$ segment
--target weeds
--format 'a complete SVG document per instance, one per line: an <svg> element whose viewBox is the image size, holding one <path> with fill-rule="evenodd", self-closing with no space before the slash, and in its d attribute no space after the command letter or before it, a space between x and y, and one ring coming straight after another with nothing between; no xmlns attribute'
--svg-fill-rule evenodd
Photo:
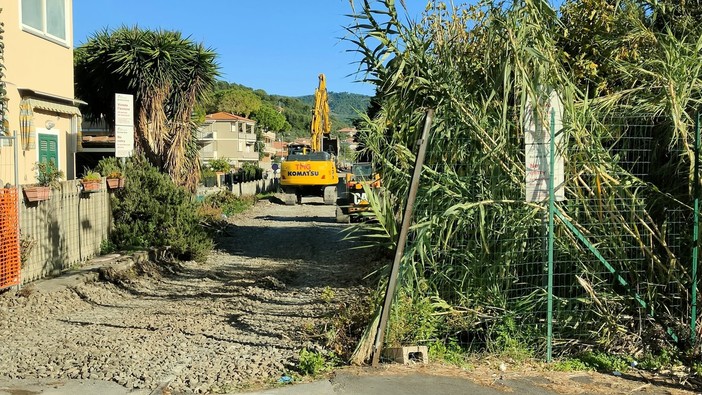
<svg viewBox="0 0 702 395"><path fill-rule="evenodd" d="M466 369L473 367L466 359L466 351L460 346L456 340L452 340L447 343L443 342L434 342L430 344L428 348L430 360L437 360Z"/></svg>
<svg viewBox="0 0 702 395"><path fill-rule="evenodd" d="M334 300L335 296L335 292L328 286L322 290L320 298L326 303L328 304L332 302Z"/></svg>
<svg viewBox="0 0 702 395"><path fill-rule="evenodd" d="M117 246L109 239L104 239L101 241L100 248L100 255L104 255L113 253L113 252L117 251Z"/></svg>
<svg viewBox="0 0 702 395"><path fill-rule="evenodd" d="M326 353L319 351L311 351L307 349L303 349L299 355L299 359L298 368L301 374L305 375L314 376L327 371L338 365L340 361L336 355L332 353Z"/></svg>

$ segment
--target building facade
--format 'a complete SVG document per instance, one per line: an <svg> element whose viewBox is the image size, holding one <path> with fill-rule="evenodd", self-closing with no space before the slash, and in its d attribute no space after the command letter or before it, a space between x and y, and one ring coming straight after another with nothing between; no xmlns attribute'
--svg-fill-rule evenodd
<svg viewBox="0 0 702 395"><path fill-rule="evenodd" d="M75 178L74 160L81 117L78 105L83 103L74 98L72 0L8 0L1 3L0 20L3 24L4 63L5 109L6 120L1 131L6 135L16 135L19 152L17 163L12 159L14 147L10 147L7 140L0 147L0 177L4 182L13 183L15 167L19 175L18 184L30 184L36 182L35 166L38 161L54 161L65 174L67 179Z"/></svg>
<svg viewBox="0 0 702 395"><path fill-rule="evenodd" d="M200 151L201 159L205 164L214 159L227 159L234 167L239 167L244 163L250 163L259 164L259 153L255 151L256 137L256 122L247 118L224 112L206 115L205 123L198 129L198 141L201 147Z"/></svg>

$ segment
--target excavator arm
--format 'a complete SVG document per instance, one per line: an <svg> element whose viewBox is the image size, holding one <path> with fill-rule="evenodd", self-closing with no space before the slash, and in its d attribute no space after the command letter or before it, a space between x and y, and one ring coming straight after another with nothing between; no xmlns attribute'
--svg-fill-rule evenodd
<svg viewBox="0 0 702 395"><path fill-rule="evenodd" d="M330 114L327 93L325 75L320 73L318 87L315 91L313 113L311 125L311 147L313 152L319 152L323 150L322 140L324 136L328 136L331 130Z"/></svg>

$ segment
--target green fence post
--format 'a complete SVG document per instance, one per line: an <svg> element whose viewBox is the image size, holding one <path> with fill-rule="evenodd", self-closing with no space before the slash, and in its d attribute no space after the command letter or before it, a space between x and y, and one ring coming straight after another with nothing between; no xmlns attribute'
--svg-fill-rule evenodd
<svg viewBox="0 0 702 395"><path fill-rule="evenodd" d="M553 284L554 238L554 222L555 200L555 190L554 186L555 178L554 172L555 168L555 108L550 113L550 139L549 143L550 147L549 154L549 200L548 223L548 245L547 304L547 353L546 358L548 363L552 361L553 313Z"/></svg>
<svg viewBox="0 0 702 395"><path fill-rule="evenodd" d="M697 113L695 138L694 169L693 181L694 183L693 191L694 195L693 234L692 278L691 291L692 304L691 305L691 339L693 346L696 342L697 303L697 291L698 281L697 277L698 259L699 229L699 156L700 132L700 114Z"/></svg>

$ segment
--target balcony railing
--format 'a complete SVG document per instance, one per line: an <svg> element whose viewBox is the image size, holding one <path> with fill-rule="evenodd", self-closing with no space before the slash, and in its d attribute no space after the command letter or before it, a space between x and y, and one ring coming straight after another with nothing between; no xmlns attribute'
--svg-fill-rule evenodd
<svg viewBox="0 0 702 395"><path fill-rule="evenodd" d="M245 141L248 143L255 143L256 139L256 134L254 133L238 133L238 137L240 141Z"/></svg>
<svg viewBox="0 0 702 395"><path fill-rule="evenodd" d="M196 134L197 139L200 140L216 140L217 138L217 133L213 131L209 130L198 130Z"/></svg>

